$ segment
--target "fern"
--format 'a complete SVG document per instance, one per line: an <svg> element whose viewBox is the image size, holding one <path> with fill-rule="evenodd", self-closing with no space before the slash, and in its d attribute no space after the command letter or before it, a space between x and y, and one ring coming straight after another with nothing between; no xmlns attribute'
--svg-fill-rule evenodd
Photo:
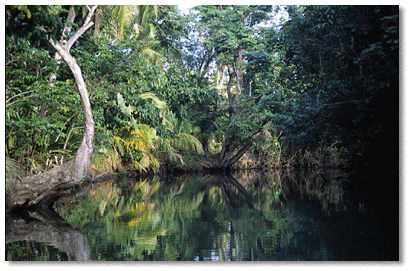
<svg viewBox="0 0 408 271"><path fill-rule="evenodd" d="M126 102L122 95L118 92L117 97L117 103L120 110L131 119L132 128L129 126L125 126L118 131L118 135L114 137L114 144L121 156L129 156L136 170L142 171L146 171L151 168L155 171L161 166L157 157L161 156L173 163L184 165L185 163L182 153L185 151L194 151L199 154L204 153L201 143L196 137L187 133L177 133L174 138L161 138L156 135L156 130L148 125L139 123L132 117L133 107L129 105L126 107ZM166 103L161 101L154 93L149 92L138 95L142 99L150 99L155 107L158 109L163 120L163 124L169 129L174 131L174 123L176 119L173 113L167 108Z"/></svg>

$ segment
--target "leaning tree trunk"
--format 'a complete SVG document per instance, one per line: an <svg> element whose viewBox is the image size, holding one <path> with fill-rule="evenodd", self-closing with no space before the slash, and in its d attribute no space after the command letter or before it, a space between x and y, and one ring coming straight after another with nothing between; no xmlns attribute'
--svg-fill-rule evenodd
<svg viewBox="0 0 408 271"><path fill-rule="evenodd" d="M70 53L70 49L77 39L93 25L90 19L98 6L93 6L92 8L88 7L89 12L82 27L66 42L63 40L59 42L50 39L48 40L60 55L72 72L80 95L85 124L85 128L83 138L80 146L76 153L74 159L48 171L22 179L11 184L9 188L6 192L6 207L11 209L20 208L24 208L37 205L50 205L68 190L81 182L81 181L87 174L90 165L93 149L92 144L94 133L94 123L89 99L85 83L80 68ZM71 8L71 13L75 11Z"/></svg>

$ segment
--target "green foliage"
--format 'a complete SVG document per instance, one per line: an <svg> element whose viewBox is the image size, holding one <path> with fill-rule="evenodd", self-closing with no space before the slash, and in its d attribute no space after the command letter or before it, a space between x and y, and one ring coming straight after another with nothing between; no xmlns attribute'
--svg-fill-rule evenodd
<svg viewBox="0 0 408 271"><path fill-rule="evenodd" d="M388 140L396 133L390 117L398 108L395 91L398 87L398 50L399 46L398 9L392 6L289 6L285 7L265 6L197 6L193 14L182 16L176 6L102 6L98 8L94 34L90 31L70 50L80 65L89 91L96 128L94 150L114 149L125 159L129 159L140 171L158 167L159 163L182 164L197 154L202 153L229 151L233 156L250 142L255 143L250 150L252 154L267 157L264 164L272 164L296 153L332 153L339 162L343 158L369 165L380 164L372 159L396 147L394 140ZM48 45L45 32L51 37L59 40L70 6L6 6L6 46L5 50L6 92L6 155L25 170L32 171L51 168L72 157L80 143L83 123L78 95L70 72L64 63L55 62L55 51ZM72 27L74 31L80 24L86 11L86 7L74 7L77 15ZM270 19L278 12L290 16L281 26L273 24ZM51 75L57 76L51 87L50 81ZM280 157L271 158L279 149Z"/></svg>
<svg viewBox="0 0 408 271"><path fill-rule="evenodd" d="M399 6L288 6L284 7L244 5L197 6L189 16L182 16L176 6L149 6L100 6L95 14L94 30L86 32L72 48L71 53L79 64L88 89L95 124L94 153L93 163L101 163L100 169L113 170L106 161L111 158L113 168L126 161L140 172L156 172L173 168L215 167L229 167L228 161L246 153L256 166L271 167L297 166L318 167L344 165L352 175L351 189L360 189L359 184L389 202L398 206L398 182L383 182L398 178L396 155L399 140L396 118L399 107ZM5 108L6 189L25 176L52 168L72 159L81 142L84 125L79 96L70 71L64 63L57 60L47 37L60 41L71 6L12 5L5 8ZM141 259L156 250L163 254L155 259L174 259L179 253L178 244L185 242L185 258L192 259L196 256L190 239L185 238L187 232L196 233L194 225L208 219L218 227L217 242L230 245L247 233L248 226L225 215L233 202L225 193L227 185L202 179L160 183L154 179L130 184L123 181L93 191L71 210L65 211L65 218L76 227L97 237L90 242L101 242L104 249L92 254L95 259L109 259L112 246L122 246L120 259ZM276 240L267 249L281 248L276 242L289 227L280 210L271 207L287 195L285 185L300 186L300 196L306 192L318 196L326 210L333 206L338 209L344 192L336 180L323 187L319 178L307 179L303 176L293 177L291 181L281 182L279 176L274 176L271 182L250 185L263 212L262 225L269 225L273 219L275 227L253 235L259 225L255 223L245 241L255 246ZM84 6L75 6L76 17L70 35L80 26L88 9ZM222 227L236 223L234 242L222 239L233 232ZM281 12L281 26L271 22L276 13ZM252 218L252 210L242 214ZM9 259L16 259L15 255L7 254Z"/></svg>
<svg viewBox="0 0 408 271"><path fill-rule="evenodd" d="M157 19L154 24L156 29L157 29L155 37L159 43L155 46L155 50L159 52L166 57L167 62L180 62L182 57L181 46L181 39L188 36L188 30L187 26L188 22L179 12L177 6L167 5L159 5L158 8L158 12Z"/></svg>
<svg viewBox="0 0 408 271"><path fill-rule="evenodd" d="M280 45L285 51L285 67L281 72L280 81L284 82L288 78L287 86L294 91L293 101L281 123L285 132L285 136L291 139L296 146L316 146L323 138L328 145L335 143L346 148L349 161L360 167L365 164L374 167L379 166L380 157L387 157L391 155L390 150L396 147L391 131L397 128L388 121L397 115L398 65L398 32L395 28L398 24L398 8L390 6L309 6L303 8L301 16L294 17L283 27Z"/></svg>
<svg viewBox="0 0 408 271"><path fill-rule="evenodd" d="M48 51L34 45L26 37L7 36L8 45L6 49L6 140L7 144L6 152L7 156L23 164L28 163L28 158L37 160L39 165L49 167L60 162L52 162L55 156L59 156L57 160L60 160L60 155L55 153L65 147L65 155L69 153L72 145L67 144L68 134L77 122L81 123L75 107L80 108L78 98L71 81L60 81L53 87L49 86L49 76L55 72L55 64ZM77 134L75 130L71 135L71 140ZM27 166L25 170L31 170Z"/></svg>
<svg viewBox="0 0 408 271"><path fill-rule="evenodd" d="M273 6L245 6L241 5L233 6L212 6L200 6L194 7L200 12L199 15L201 26L199 29L207 33L209 37L205 39L207 45L214 48L219 53L232 53L240 47L246 49L252 47L254 40L254 26L270 18L269 17L268 13L272 11Z"/></svg>

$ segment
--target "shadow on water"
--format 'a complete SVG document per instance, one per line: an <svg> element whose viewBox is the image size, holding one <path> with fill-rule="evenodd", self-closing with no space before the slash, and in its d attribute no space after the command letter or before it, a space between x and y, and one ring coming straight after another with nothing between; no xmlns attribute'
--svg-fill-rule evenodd
<svg viewBox="0 0 408 271"><path fill-rule="evenodd" d="M86 186L70 197L62 199L56 206L58 213L33 211L22 216L7 218L6 243L6 259L11 260L157 260L242 261L267 260L271 261L314 260L398 260L398 240L391 239L383 220L379 219L374 208L347 190L348 179L342 171L262 171L237 171L230 175L210 174L155 177L143 180L124 175L114 175L110 180Z"/></svg>

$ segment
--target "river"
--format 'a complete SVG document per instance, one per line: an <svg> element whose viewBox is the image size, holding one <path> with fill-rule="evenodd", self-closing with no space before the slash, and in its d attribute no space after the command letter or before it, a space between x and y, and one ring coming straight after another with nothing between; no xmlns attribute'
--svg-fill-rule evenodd
<svg viewBox="0 0 408 271"><path fill-rule="evenodd" d="M314 171L237 171L231 174L188 174L177 176L157 176L144 179L122 174L109 175L104 181L84 185L71 195L60 200L55 207L55 211L43 210L32 210L22 215L8 217L6 221L6 260L33 261L82 260L105 261L313 261L399 260L398 221L385 219L369 199L352 194L345 172L336 170Z"/></svg>

